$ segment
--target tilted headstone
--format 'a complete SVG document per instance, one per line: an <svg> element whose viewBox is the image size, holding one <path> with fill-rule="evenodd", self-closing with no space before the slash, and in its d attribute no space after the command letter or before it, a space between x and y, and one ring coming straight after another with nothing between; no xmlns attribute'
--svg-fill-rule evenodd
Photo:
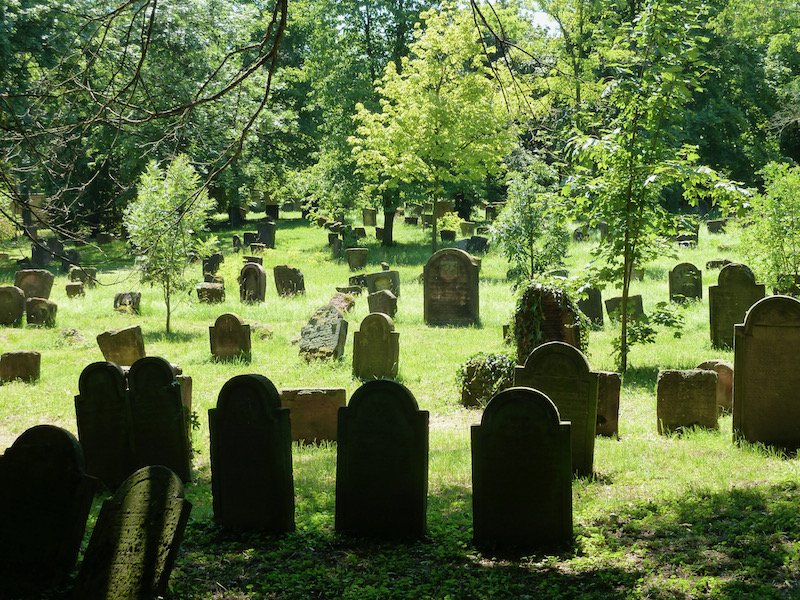
<svg viewBox="0 0 800 600"><path fill-rule="evenodd" d="M69 275L70 281L79 281L84 283L86 287L95 287L97 282L97 269L93 267L87 267L73 266L70 268Z"/></svg>
<svg viewBox="0 0 800 600"><path fill-rule="evenodd" d="M66 582L77 559L94 493L94 480L85 474L81 447L73 435L66 430L50 425L38 425L21 434L0 458L0 598L35 597L48 589Z"/></svg>
<svg viewBox="0 0 800 600"><path fill-rule="evenodd" d="M338 291L331 299L328 304L337 308L343 313L351 311L355 305L355 298L350 294Z"/></svg>
<svg viewBox="0 0 800 600"><path fill-rule="evenodd" d="M304 441L308 443L327 441L336 441L337 437L338 409L346 405L346 390L342 388L292 388L280 390L281 405L290 409L292 441Z"/></svg>
<svg viewBox="0 0 800 600"><path fill-rule="evenodd" d="M353 373L356 378L363 379L393 379L397 377L399 360L399 333L394 330L394 324L390 316L384 313L376 312L368 315L361 323L359 331L354 333L353 357Z"/></svg>
<svg viewBox="0 0 800 600"><path fill-rule="evenodd" d="M580 476L589 475L593 472L593 460L597 418L598 380L597 373L591 372L587 359L577 348L562 342L550 342L539 346L532 351L523 365L515 368L515 385L530 387L543 392L557 407L561 418L571 422L572 458L574 472Z"/></svg>
<svg viewBox="0 0 800 600"><path fill-rule="evenodd" d="M262 266L253 262L247 262L241 269L239 278L240 296L241 303L260 303L265 301L266 287L266 272Z"/></svg>
<svg viewBox="0 0 800 600"><path fill-rule="evenodd" d="M114 301L114 309L120 312L135 314L139 314L140 312L141 292L132 292L123 292L115 294Z"/></svg>
<svg viewBox="0 0 800 600"><path fill-rule="evenodd" d="M474 543L480 548L526 553L571 544L573 536L570 442L570 423L561 420L558 409L545 394L535 389L515 387L500 392L490 400L483 413L480 425L472 426L471 454L472 458L473 514Z"/></svg>
<svg viewBox="0 0 800 600"><path fill-rule="evenodd" d="M97 336L97 343L106 361L112 362L124 366L130 366L140 359L146 357L142 332L140 325L136 325L120 329L105 331Z"/></svg>
<svg viewBox="0 0 800 600"><path fill-rule="evenodd" d="M702 272L694 265L690 263L682 263L675 266L669 273L668 284L669 282L669 296L671 302L682 302L689 299L702 299Z"/></svg>
<svg viewBox="0 0 800 600"><path fill-rule="evenodd" d="M597 371L598 381L598 403L596 429L596 435L606 437L618 437L619 411L621 384L621 374L614 372Z"/></svg>
<svg viewBox="0 0 800 600"><path fill-rule="evenodd" d="M165 466L155 465L142 468L129 477L111 498L104 502L87 548L74 588L74 597L84 600L153 599L166 595L169 579L191 509L191 504L186 500L180 479Z"/></svg>
<svg viewBox="0 0 800 600"><path fill-rule="evenodd" d="M762 444L790 452L800 448L800 399L797 394L800 387L800 373L795 364L800 351L800 301L784 296L770 296L759 301L751 307L742 324L735 326L733 405L733 439Z"/></svg>
<svg viewBox="0 0 800 600"><path fill-rule="evenodd" d="M718 429L718 411L716 399L717 376L714 371L694 369L690 370L665 370L659 371L657 383L657 424L659 434L674 433L693 427L712 429Z"/></svg>
<svg viewBox="0 0 800 600"><path fill-rule="evenodd" d="M279 296L292 296L305 293L304 277L301 271L297 268L291 267L287 265L277 265L273 268L276 290Z"/></svg>
<svg viewBox="0 0 800 600"><path fill-rule="evenodd" d="M385 313L394 319L397 309L397 298L390 290L380 290L368 295L368 305L370 313Z"/></svg>
<svg viewBox="0 0 800 600"><path fill-rule="evenodd" d="M350 270L353 271L363 270L367 265L369 249L367 248L347 248L345 253Z"/></svg>
<svg viewBox="0 0 800 600"><path fill-rule="evenodd" d="M203 273L206 274L207 273L212 275L217 273L221 265L224 261L224 256L221 252L217 252L203 259L202 264Z"/></svg>
<svg viewBox="0 0 800 600"><path fill-rule="evenodd" d="M16 272L14 285L23 290L26 298L30 298L35 297L40 298L49 299L54 280L54 274L49 271L41 269L25 269Z"/></svg>
<svg viewBox="0 0 800 600"><path fill-rule="evenodd" d="M412 393L399 383L387 380L376 380L365 383L353 394L348 405L339 410L336 486L335 527L337 532L376 538L419 538L425 535L428 477L429 428L429 412L420 410Z"/></svg>
<svg viewBox="0 0 800 600"><path fill-rule="evenodd" d="M224 360L234 358L250 359L251 349L251 330L249 324L245 324L242 318L233 313L224 313L217 318L214 325L209 327L209 333L211 353L215 358Z"/></svg>
<svg viewBox="0 0 800 600"><path fill-rule="evenodd" d="M526 359L536 346L546 342L559 341L567 343L577 348L580 347L582 333L577 316L570 304L566 295L546 286L535 284L527 287L518 301L518 308L514 316L514 336L517 347L517 355L520 362Z"/></svg>
<svg viewBox="0 0 800 600"><path fill-rule="evenodd" d="M704 362L694 367L697 369L712 370L716 372L718 377L717 382L717 403L719 411L725 413L730 413L732 409L733 379L734 367L733 363L720 359L714 359Z"/></svg>
<svg viewBox="0 0 800 600"><path fill-rule="evenodd" d="M182 400L181 390L170 363L159 357L145 357L132 364L128 377L129 383L129 407L131 418L130 427L134 450L135 467L140 467L148 465L165 465L186 482L191 480L191 444L188 435L188 424L189 416Z"/></svg>
<svg viewBox="0 0 800 600"><path fill-rule="evenodd" d="M300 355L308 360L317 359L339 359L343 356L347 335L348 324L340 310L330 305L326 305L314 312L307 325L302 328L299 346Z"/></svg>
<svg viewBox="0 0 800 600"><path fill-rule="evenodd" d="M221 525L244 528L262 529L272 532L285 532L294 530L294 496L292 471L290 409L282 408L278 391L269 379L260 375L237 375L226 382L221 389L216 408L209 409L211 468L214 520Z"/></svg>
<svg viewBox="0 0 800 600"><path fill-rule="evenodd" d="M84 368L79 379L79 393L75 398L76 417L78 434L85 456L87 473L99 479L111 490L116 489L135 469L133 458L133 448L128 418L127 392L124 372L119 365L111 362L95 362Z"/></svg>
<svg viewBox="0 0 800 600"><path fill-rule="evenodd" d="M202 282L196 286L196 290L199 302L203 303L212 304L221 303L225 301L225 291L224 284L220 283Z"/></svg>
<svg viewBox="0 0 800 600"><path fill-rule="evenodd" d="M68 298L72 298L81 297L85 295L84 283L80 281L71 281L66 283L66 287L65 291Z"/></svg>
<svg viewBox="0 0 800 600"><path fill-rule="evenodd" d="M56 326L57 304L53 301L41 298L27 298L26 303L26 321L28 325L39 326L52 327Z"/></svg>
<svg viewBox="0 0 800 600"><path fill-rule="evenodd" d="M642 296L637 294L629 296L627 306L629 320L638 320L643 319L645 315L643 307ZM621 319L622 307L622 297L615 297L605 300L606 311L611 321L618 321Z"/></svg>
<svg viewBox="0 0 800 600"><path fill-rule="evenodd" d="M423 270L424 320L427 325L471 325L479 323L480 317L478 277L479 269L473 257L459 249L444 249L437 252L428 260Z"/></svg>
<svg viewBox="0 0 800 600"><path fill-rule="evenodd" d="M733 347L734 325L744 322L745 314L753 304L765 296L765 285L755 283L755 277L751 269L745 265L732 262L721 269L717 286L709 286L708 293L711 343L717 347Z"/></svg>
<svg viewBox="0 0 800 600"><path fill-rule="evenodd" d="M0 355L0 381L12 381L18 379L27 382L32 382L38 380L40 376L41 366L41 354L37 351L10 351Z"/></svg>
<svg viewBox="0 0 800 600"><path fill-rule="evenodd" d="M390 290L395 296L399 297L400 293L400 279L398 271L385 269L378 272L365 274L364 277L364 282L367 289L368 293L373 293L380 290Z"/></svg>
<svg viewBox="0 0 800 600"><path fill-rule="evenodd" d="M258 241L267 248L273 249L275 248L276 226L274 222L270 220L265 220L257 223L256 225L258 233Z"/></svg>
<svg viewBox="0 0 800 600"><path fill-rule="evenodd" d="M26 300L25 295L23 290L15 286L0 286L0 325L12 325L20 323L25 312Z"/></svg>
<svg viewBox="0 0 800 600"><path fill-rule="evenodd" d="M603 311L603 306L601 290L597 288L592 287L584 290L586 297L577 300L578 307L591 322L596 325L603 326L604 322Z"/></svg>

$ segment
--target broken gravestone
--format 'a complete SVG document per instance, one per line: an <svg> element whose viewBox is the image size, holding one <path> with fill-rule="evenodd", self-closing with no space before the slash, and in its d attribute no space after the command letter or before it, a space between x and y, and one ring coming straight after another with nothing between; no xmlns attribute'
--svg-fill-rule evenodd
<svg viewBox="0 0 800 600"><path fill-rule="evenodd" d="M292 296L305 293L304 277L299 269L285 265L277 265L273 268L276 290L279 296Z"/></svg>
<svg viewBox="0 0 800 600"><path fill-rule="evenodd" d="M343 356L347 335L348 324L340 310L330 305L326 305L315 312L310 319L307 325L302 328L299 349L300 353L306 360L319 359L339 359Z"/></svg>
<svg viewBox="0 0 800 600"><path fill-rule="evenodd" d="M141 292L136 292L130 291L126 292L116 293L114 299L114 309L120 312L134 314L140 314Z"/></svg>
<svg viewBox="0 0 800 600"><path fill-rule="evenodd" d="M130 366L140 359L146 356L141 326L137 325L119 329L105 331L97 336L97 343L106 361L112 362L124 366Z"/></svg>
<svg viewBox="0 0 800 600"><path fill-rule="evenodd" d="M53 327L56 325L57 304L50 300L42 298L27 298L26 303L26 321L28 325L36 326Z"/></svg>

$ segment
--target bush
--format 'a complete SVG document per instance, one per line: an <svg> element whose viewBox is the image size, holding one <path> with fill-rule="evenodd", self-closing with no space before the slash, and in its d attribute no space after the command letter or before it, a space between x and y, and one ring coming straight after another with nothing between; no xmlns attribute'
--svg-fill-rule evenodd
<svg viewBox="0 0 800 600"><path fill-rule="evenodd" d="M467 360L458 368L458 379L462 392L461 403L467 407L484 407L493 396L503 390L514 385L514 371L516 363L513 357L505 354L496 354L480 352Z"/></svg>

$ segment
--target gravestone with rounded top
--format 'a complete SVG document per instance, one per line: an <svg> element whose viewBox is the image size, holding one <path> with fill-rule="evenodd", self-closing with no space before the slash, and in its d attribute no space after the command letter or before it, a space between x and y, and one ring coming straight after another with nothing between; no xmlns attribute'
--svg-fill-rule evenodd
<svg viewBox="0 0 800 600"><path fill-rule="evenodd" d="M562 420L554 403L541 391L524 387L513 387L496 394L486 406L479 425L472 426L472 444L473 529L475 546L496 551L525 553L569 545L573 537L570 442L570 423Z"/></svg>
<svg viewBox="0 0 800 600"><path fill-rule="evenodd" d="M124 366L129 366L138 360L146 356L141 326L136 325L118 329L105 331L97 336L97 343L106 361L112 362Z"/></svg>
<svg viewBox="0 0 800 600"><path fill-rule="evenodd" d="M216 408L209 409L209 420L213 506L215 522L221 525L242 528L261 529L272 532L285 532L294 530L294 496L292 471L290 409L282 408L278 391L269 379L261 375L236 375L226 382L221 389Z"/></svg>
<svg viewBox="0 0 800 600"><path fill-rule="evenodd" d="M800 371L795 367L800 350L800 301L787 296L770 296L755 303L748 312L743 323L735 326L733 405L733 439L754 443L761 443L780 450L792 452L800 448Z"/></svg>
<svg viewBox="0 0 800 600"><path fill-rule="evenodd" d="M301 271L297 268L286 265L277 265L273 268L276 290L279 296L292 296L305 293L304 277Z"/></svg>
<svg viewBox="0 0 800 600"><path fill-rule="evenodd" d="M478 324L480 320L480 309L478 279L479 269L478 264L474 258L465 252L457 249L449 248L436 252L427 262L423 270L424 320L427 325L471 325Z"/></svg>
<svg viewBox="0 0 800 600"><path fill-rule="evenodd" d="M104 502L87 548L74 588L74 597L84 600L152 599L166 595L169 580L191 509L191 503L185 500L183 487L179 478L165 466L151 465L138 470L128 478L112 497Z"/></svg>
<svg viewBox="0 0 800 600"><path fill-rule="evenodd" d="M42 592L66 582L77 559L94 493L94 480L85 474L81 446L72 434L65 430L51 425L38 425L21 434L0 458L0 598L39 597Z"/></svg>
<svg viewBox="0 0 800 600"><path fill-rule="evenodd" d="M28 325L39 326L52 327L56 326L57 304L50 300L42 298L27 298L26 303L26 321Z"/></svg>
<svg viewBox="0 0 800 600"><path fill-rule="evenodd" d="M260 303L265 301L266 285L266 272L261 265L253 262L246 262L242 268L239 276L240 298L241 302L246 303Z"/></svg>
<svg viewBox="0 0 800 600"><path fill-rule="evenodd" d="M657 426L659 434L675 433L694 427L709 429L718 429L718 411L716 398L717 376L714 371L697 369L689 370L659 370L657 385Z"/></svg>
<svg viewBox="0 0 800 600"><path fill-rule="evenodd" d="M573 469L576 474L583 476L592 474L595 437L596 433L598 388L598 375L591 371L587 359L577 348L562 342L550 342L539 346L532 351L523 365L515 368L515 385L530 387L543 392L557 407L561 418L571 422L571 440Z"/></svg>
<svg viewBox="0 0 800 600"><path fill-rule="evenodd" d="M41 354L37 351L26 351L20 350L7 352L0 355L0 381L12 381L18 379L27 382L32 382L38 380L40 376L41 366Z"/></svg>
<svg viewBox="0 0 800 600"><path fill-rule="evenodd" d="M23 290L26 298L30 298L35 297L40 298L49 299L54 280L54 274L49 271L41 269L24 269L16 272L14 285Z"/></svg>
<svg viewBox="0 0 800 600"><path fill-rule="evenodd" d="M224 313L217 318L214 325L209 327L211 353L215 358L223 360L234 358L249 358L251 351L251 332L250 325L245 323L241 317L233 313Z"/></svg>
<svg viewBox="0 0 800 600"><path fill-rule="evenodd" d="M281 405L291 410L291 421L292 441L303 441L307 443L326 441L336 441L337 437L338 409L346 405L346 388L291 388L280 390Z"/></svg>
<svg viewBox="0 0 800 600"><path fill-rule="evenodd" d="M755 283L755 277L751 269L745 265L732 262L721 269L717 286L708 286L710 331L712 345L719 347L733 347L734 325L744 322L745 314L753 304L765 296L765 285Z"/></svg>
<svg viewBox="0 0 800 600"><path fill-rule="evenodd" d="M429 432L428 428L429 412L420 410L412 393L401 384L388 380L375 380L363 384L353 395L348 406L339 409L336 487L335 527L337 532L373 538L420 538L425 535L428 477Z"/></svg>
<svg viewBox="0 0 800 600"><path fill-rule="evenodd" d="M702 272L694 265L690 263L680 263L673 268L669 273L668 281L669 287L669 296L671 302L683 302L687 300L702 298Z"/></svg>
<svg viewBox="0 0 800 600"><path fill-rule="evenodd" d="M0 286L0 325L12 325L20 323L25 312L25 295L23 290L15 286Z"/></svg>
<svg viewBox="0 0 800 600"><path fill-rule="evenodd" d="M394 330L394 323L389 315L379 312L369 314L361 323L359 331L354 333L353 357L353 373L356 378L367 380L372 379L392 379L397 378L399 358L399 333Z"/></svg>

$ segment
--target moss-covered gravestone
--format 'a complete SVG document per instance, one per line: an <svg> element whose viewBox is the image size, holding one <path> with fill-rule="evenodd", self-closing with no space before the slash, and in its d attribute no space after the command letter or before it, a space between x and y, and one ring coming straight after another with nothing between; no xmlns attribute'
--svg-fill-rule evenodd
<svg viewBox="0 0 800 600"><path fill-rule="evenodd" d="M353 348L353 373L356 378L367 380L384 378L393 379L397 377L399 360L399 333L394 330L394 321L386 314L378 312L369 314L361 323L360 330L354 333Z"/></svg>
<svg viewBox="0 0 800 600"><path fill-rule="evenodd" d="M676 433L694 427L709 429L718 429L717 384L717 375L713 370L692 369L688 370L659 370L657 382L657 427L659 434Z"/></svg>
<svg viewBox="0 0 800 600"><path fill-rule="evenodd" d="M582 333L576 303L563 291L536 283L528 285L519 298L514 315L513 330L517 348L518 361L522 362L536 347L544 343L555 341L565 342L577 348L582 344Z"/></svg>
<svg viewBox="0 0 800 600"><path fill-rule="evenodd" d="M708 293L711 343L717 347L733 347L734 326L744 321L745 314L752 305L765 296L765 285L756 283L754 274L748 266L736 263L732 263L723 267L719 274L717 286L709 286Z"/></svg>
<svg viewBox="0 0 800 600"><path fill-rule="evenodd" d="M347 335L348 323L339 309L329 304L317 310L311 317L308 323L301 330L301 338L299 344L299 352L306 360L323 359L340 359L344 352Z"/></svg>
<svg viewBox="0 0 800 600"><path fill-rule="evenodd" d="M237 375L226 382L220 391L217 407L209 410L209 420L214 520L221 525L245 528L262 529L273 532L286 532L294 529L294 498L292 468L290 410L282 407L278 391L269 379L260 375Z"/></svg>
<svg viewBox="0 0 800 600"><path fill-rule="evenodd" d="M266 273L264 269L261 265L254 262L247 262L242 268L239 275L240 297L241 302L246 303L260 303L265 301L266 285Z"/></svg>
<svg viewBox="0 0 800 600"><path fill-rule="evenodd" d="M65 430L51 425L40 425L24 431L0 458L0 598L37 597L45 590L65 582L76 562L94 492L94 480L85 474L81 448L74 436Z"/></svg>
<svg viewBox="0 0 800 600"><path fill-rule="evenodd" d="M571 439L573 471L578 475L590 475L593 471L593 459L597 417L598 391L598 375L591 371L586 357L577 349L570 345L562 342L550 342L535 348L528 357L524 365L516 368L514 385L530 387L545 393L558 409L561 418L571 422Z"/></svg>
<svg viewBox="0 0 800 600"><path fill-rule="evenodd" d="M49 299L39 298L26 298L26 321L28 325L35 326L54 327L56 324L57 304Z"/></svg>
<svg viewBox="0 0 800 600"><path fill-rule="evenodd" d="M572 474L570 451L570 424L561 420L557 409L546 395L534 389L515 387L500 392L491 399L485 409L480 424L472 427L473 525L475 546L501 552L532 552L570 544L573 536L571 482Z"/></svg>
<svg viewBox="0 0 800 600"><path fill-rule="evenodd" d="M180 479L165 466L151 465L138 470L127 479L113 497L104 502L84 557L74 590L74 597L83 600L112 600L125 599L152 600L166 593L169 579L191 509L191 504L186 500Z"/></svg>
<svg viewBox="0 0 800 600"><path fill-rule="evenodd" d="M335 523L336 531L359 536L379 538L420 538L425 534L427 497L429 436L428 431L429 412L420 410L412 393L399 383L387 380L376 380L365 383L352 396L349 405L339 409Z"/></svg>

